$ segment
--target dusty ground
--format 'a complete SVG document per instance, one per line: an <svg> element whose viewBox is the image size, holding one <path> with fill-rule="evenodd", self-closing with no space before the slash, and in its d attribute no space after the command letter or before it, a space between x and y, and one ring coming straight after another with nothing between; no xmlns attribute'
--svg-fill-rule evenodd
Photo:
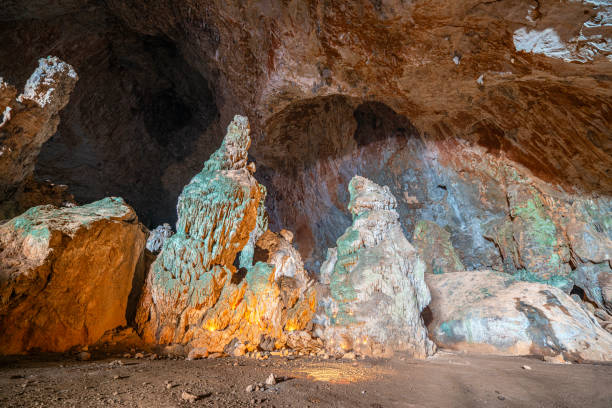
<svg viewBox="0 0 612 408"><path fill-rule="evenodd" d="M98 406L163 407L201 406L206 407L450 407L612 407L612 365L556 365L529 358L479 356L442 352L430 360L420 361L397 356L390 360L326 360L302 357L291 361L277 356L264 361L245 358L226 358L190 361L180 360L149 360L113 357L83 362L56 356L0 359L0 407L7 407L94 407ZM270 373L288 378L266 391L245 392L248 384L263 383ZM190 403L180 399L184 390L201 397L195 402ZM527 364L532 370L523 369Z"/></svg>

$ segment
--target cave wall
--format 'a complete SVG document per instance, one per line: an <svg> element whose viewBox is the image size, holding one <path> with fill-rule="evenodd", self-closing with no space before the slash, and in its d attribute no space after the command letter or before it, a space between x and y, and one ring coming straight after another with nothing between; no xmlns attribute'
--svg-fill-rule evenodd
<svg viewBox="0 0 612 408"><path fill-rule="evenodd" d="M44 146L35 174L69 185L77 200L88 201L107 195L123 195L149 226L174 219L176 196L219 142L223 128L236 113L249 115L253 132L252 158L258 166L257 178L269 188L268 209L274 229L291 228L308 267L316 270L327 249L349 224L346 185L357 172L391 188L400 201L398 209L405 232L410 237L418 220L431 220L447 230L466 268L520 269L528 264L511 239L505 250L496 229L501 224L513 223L517 184L536 191L548 220L555 225L555 242L536 254L558 251L563 269L576 268L560 217L547 214L563 207L570 218L580 213L599 234L611 235L607 216L612 190L612 160L609 5L599 2L509 0L483 3L476 0L358 1L354 2L149 0L117 1L76 0L27 2L11 0L0 18L0 72L15 84L23 82L40 55L56 54L73 65L81 77L69 106L62 113L59 133Z"/></svg>

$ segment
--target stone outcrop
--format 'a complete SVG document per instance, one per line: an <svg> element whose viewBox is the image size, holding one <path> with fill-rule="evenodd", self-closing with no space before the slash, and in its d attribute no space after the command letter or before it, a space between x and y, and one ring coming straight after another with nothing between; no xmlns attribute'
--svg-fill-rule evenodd
<svg viewBox="0 0 612 408"><path fill-rule="evenodd" d="M252 350L265 343L266 348L282 347L287 341L284 331L302 330L309 322L315 307L315 292L308 289L307 277L298 254L282 237L268 232L262 236L267 225L263 205L266 190L253 177L254 165L246 160L250 144L249 123L245 117L236 116L229 126L221 146L204 165L204 169L186 186L179 198L177 233L168 239L150 270L136 319L140 333L147 342L164 344L179 343L207 352L221 352L231 343L234 350L239 343L243 349ZM266 254L255 266L252 261L256 252ZM261 236L261 247L255 251Z"/></svg>
<svg viewBox="0 0 612 408"><path fill-rule="evenodd" d="M13 197L18 191L24 182L32 176L37 158L43 144L56 132L59 122L59 112L68 102L72 91L78 79L76 72L70 65L55 57L47 57L39 60L39 66L30 77L25 85L23 93L18 96L15 88L5 82L0 77L0 111L3 115L0 124L0 203Z"/></svg>
<svg viewBox="0 0 612 408"><path fill-rule="evenodd" d="M413 243L418 252L420 257L426 263L426 273L439 273L460 271L465 269L456 253L454 248L450 240L450 233L433 222L425 220L421 220L416 224L413 237Z"/></svg>
<svg viewBox="0 0 612 408"><path fill-rule="evenodd" d="M473 271L433 275L427 275L427 283L431 291L432 300L430 306L433 320L428 326L432 337L439 346L453 349L507 355L530 355L553 356L561 354L567 361L612 361L612 335L603 330L592 316L560 289L540 283L521 281L507 274L488 271Z"/></svg>
<svg viewBox="0 0 612 408"><path fill-rule="evenodd" d="M321 300L324 312L316 319L322 327L320 334L329 349L353 350L366 355L386 355L396 350L406 350L416 357L423 358L434 353L435 348L427 336L421 313L430 301L430 294L424 280L425 266L404 235L399 222L396 210L396 200L387 187L382 187L363 177L355 176L349 186L351 199L349 208L354 218L353 223L337 241L337 247L330 250L326 261L321 268L322 281L329 284L329 297Z"/></svg>
<svg viewBox="0 0 612 408"><path fill-rule="evenodd" d="M12 354L35 350L62 352L74 346L95 343L106 331L126 324L126 309L135 270L145 244L145 233L133 210L120 198L107 198L90 204L69 208L58 208L50 205L35 207L0 226L0 354Z"/></svg>
<svg viewBox="0 0 612 408"><path fill-rule="evenodd" d="M173 235L172 229L170 225L166 223L158 226L153 230L151 231L149 236L147 239L146 248L151 252L157 253L161 250L165 241Z"/></svg>

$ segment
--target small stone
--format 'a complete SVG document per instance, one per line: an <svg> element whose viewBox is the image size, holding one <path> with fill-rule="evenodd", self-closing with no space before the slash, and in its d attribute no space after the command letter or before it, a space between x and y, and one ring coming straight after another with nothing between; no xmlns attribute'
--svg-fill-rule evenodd
<svg viewBox="0 0 612 408"><path fill-rule="evenodd" d="M151 360L155 360L159 357L155 354L153 354L149 357L150 359Z"/></svg>
<svg viewBox="0 0 612 408"><path fill-rule="evenodd" d="M505 397L502 395L498 395L497 399L498 397L498 399L503 401L504 399L505 401Z"/></svg>
<svg viewBox="0 0 612 408"><path fill-rule="evenodd" d="M532 370L532 369L531 367L527 365L523 365L522 368L522 369L527 370Z"/></svg>
<svg viewBox="0 0 612 408"><path fill-rule="evenodd" d="M113 379L117 380L121 378L119 375L115 375L114 374Z"/></svg>
<svg viewBox="0 0 612 408"><path fill-rule="evenodd" d="M276 379L273 373L271 373L265 381L266 385L275 385L276 383Z"/></svg>
<svg viewBox="0 0 612 408"><path fill-rule="evenodd" d="M113 391L113 396L117 396L118 394L118 393L116 390L114 393Z"/></svg>
<svg viewBox="0 0 612 408"><path fill-rule="evenodd" d="M122 355L124 356L122 357L127 358L131 358L131 354L127 353L126 353Z"/></svg>
<svg viewBox="0 0 612 408"><path fill-rule="evenodd" d="M140 353L136 353L134 357L137 359L141 359L144 358L144 354L139 352Z"/></svg>
<svg viewBox="0 0 612 408"><path fill-rule="evenodd" d="M347 352L349 353L345 353L342 357L344 359L355 360L356 356L354 352Z"/></svg>
<svg viewBox="0 0 612 408"><path fill-rule="evenodd" d="M563 356L562 354L559 354L555 356L544 356L544 361L554 364L571 364L571 363L566 361Z"/></svg>
<svg viewBox="0 0 612 408"><path fill-rule="evenodd" d="M198 398L199 397L195 395L185 391L183 391L180 398L190 403L194 403Z"/></svg>
<svg viewBox="0 0 612 408"><path fill-rule="evenodd" d="M78 354L78 359L82 361L87 361L91 359L91 355L90 353L86 351L83 351Z"/></svg>
<svg viewBox="0 0 612 408"><path fill-rule="evenodd" d="M166 389L171 389L174 385L170 383L167 383L166 385Z"/></svg>
<svg viewBox="0 0 612 408"><path fill-rule="evenodd" d="M190 351L187 357L187 360L193 360L200 359L208 357L208 353L207 348L203 348L199 347L195 348Z"/></svg>
<svg viewBox="0 0 612 408"><path fill-rule="evenodd" d="M255 387L251 384L247 386L245 391L248 392L253 392Z"/></svg>

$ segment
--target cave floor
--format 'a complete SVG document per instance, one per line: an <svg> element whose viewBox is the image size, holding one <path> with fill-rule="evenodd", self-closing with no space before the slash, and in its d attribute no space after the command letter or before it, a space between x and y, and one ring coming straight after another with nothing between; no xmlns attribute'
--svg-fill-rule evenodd
<svg viewBox="0 0 612 408"><path fill-rule="evenodd" d="M579 364L555 365L534 358L469 355L443 351L425 362L397 355L389 360L327 360L305 357L290 360L277 356L264 361L246 358L225 358L190 361L165 359L157 360L122 358L110 357L89 361L52 357L12 357L0 359L0 407L58 406L83 407L112 406L153 407L209 406L220 407L456 407L612 407L612 365ZM271 372L283 380L269 390L246 392L246 386L264 382ZM183 390L200 397L191 403L182 399Z"/></svg>

